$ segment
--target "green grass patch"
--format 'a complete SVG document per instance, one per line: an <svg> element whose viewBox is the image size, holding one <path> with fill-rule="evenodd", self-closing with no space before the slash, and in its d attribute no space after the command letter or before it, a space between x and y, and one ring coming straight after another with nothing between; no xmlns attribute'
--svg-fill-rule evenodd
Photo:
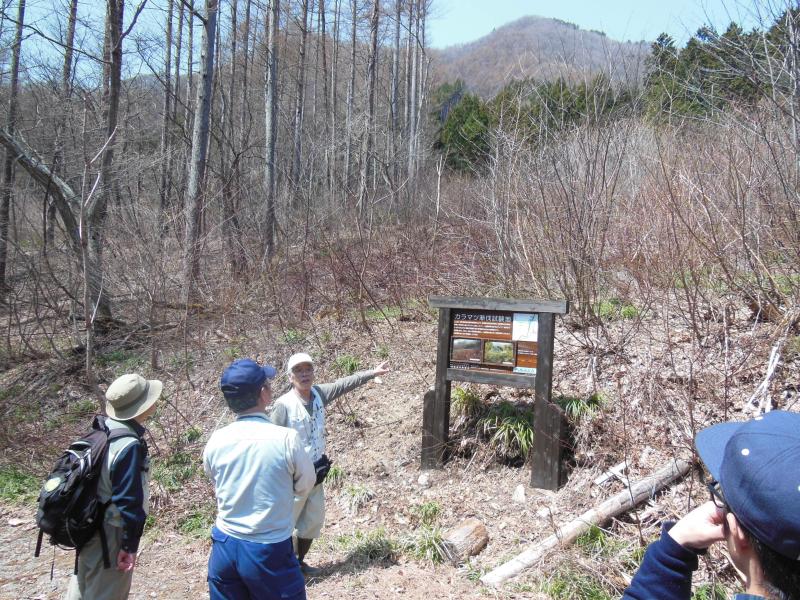
<svg viewBox="0 0 800 600"><path fill-rule="evenodd" d="M459 416L463 416L468 418L480 415L485 409L484 404L478 394L472 388L459 386L452 388L451 394L451 407L455 415Z"/></svg>
<svg viewBox="0 0 800 600"><path fill-rule="evenodd" d="M331 540L326 540L331 550L347 553L347 560L359 563L366 563L394 561L399 553L398 544L382 527L369 532L357 531L353 534L337 536Z"/></svg>
<svg viewBox="0 0 800 600"><path fill-rule="evenodd" d="M95 400L89 397L80 399L75 402L68 404L66 413L63 418L54 416L48 420L48 425L52 428L61 424L65 421L69 423L77 423L83 421L87 416L99 411L99 407Z"/></svg>
<svg viewBox="0 0 800 600"><path fill-rule="evenodd" d="M373 492L365 486L357 484L352 484L344 487L342 494L345 504L351 514L355 514L371 500L374 496Z"/></svg>
<svg viewBox="0 0 800 600"><path fill-rule="evenodd" d="M626 303L616 297L611 299L600 301L595 307L594 313L600 318L607 321L618 320L630 320L635 319L640 316L640 310L632 304Z"/></svg>
<svg viewBox="0 0 800 600"><path fill-rule="evenodd" d="M554 402L560 406L565 412L567 416L571 421L576 422L585 417L591 416L604 405L605 398L601 392L597 392L586 398L571 396L560 396L554 399Z"/></svg>
<svg viewBox="0 0 800 600"><path fill-rule="evenodd" d="M635 572L640 566L647 548L645 546L636 545L632 549L628 549L624 554L622 560L623 565L632 572Z"/></svg>
<svg viewBox="0 0 800 600"><path fill-rule="evenodd" d="M24 388L20 385L13 385L6 388L0 388L0 402L16 398L23 394Z"/></svg>
<svg viewBox="0 0 800 600"><path fill-rule="evenodd" d="M216 507L210 504L200 508L179 519L177 524L179 532L183 535L196 539L209 539L211 526L214 524Z"/></svg>
<svg viewBox="0 0 800 600"><path fill-rule="evenodd" d="M180 371L191 370L195 364L193 356L187 353L180 352L172 355L167 361L170 369L176 371Z"/></svg>
<svg viewBox="0 0 800 600"><path fill-rule="evenodd" d="M441 513L441 505L437 502L432 501L411 507L410 511L418 523L423 526L432 526L436 521Z"/></svg>
<svg viewBox="0 0 800 600"><path fill-rule="evenodd" d="M404 538L400 544L402 550L404 554L417 560L434 564L439 564L445 561L446 557L442 537L442 531L438 526L423 525Z"/></svg>
<svg viewBox="0 0 800 600"><path fill-rule="evenodd" d="M387 344L379 344L376 349L375 352L376 357L380 360L384 360L388 359L389 355L389 348Z"/></svg>
<svg viewBox="0 0 800 600"><path fill-rule="evenodd" d="M198 440L202 437L202 430L196 426L192 426L185 432L184 436L187 442L188 443L192 443Z"/></svg>
<svg viewBox="0 0 800 600"><path fill-rule="evenodd" d="M182 489L184 483L194 477L198 470L198 466L193 461L191 456L185 452L176 452L163 461L155 462L152 477L157 482L168 492L176 492Z"/></svg>
<svg viewBox="0 0 800 600"><path fill-rule="evenodd" d="M0 497L3 501L15 504L31 504L35 502L38 496L42 483L40 479L13 466L0 467Z"/></svg>
<svg viewBox="0 0 800 600"><path fill-rule="evenodd" d="M623 541L615 537L596 525L592 525L588 531L577 538L576 544L586 555L596 557L606 557L619 556L623 554L627 551L628 545Z"/></svg>
<svg viewBox="0 0 800 600"><path fill-rule="evenodd" d="M395 319L400 317L403 313L402 308L397 306L386 306L377 308L371 307L365 310L365 317L370 320Z"/></svg>
<svg viewBox="0 0 800 600"><path fill-rule="evenodd" d="M712 584L704 584L699 586L692 594L692 600L727 600L728 596L724 587L718 583Z"/></svg>
<svg viewBox="0 0 800 600"><path fill-rule="evenodd" d="M325 482L326 487L333 489L337 489L341 488L344 482L346 474L342 467L338 465L332 465L326 477Z"/></svg>
<svg viewBox="0 0 800 600"><path fill-rule="evenodd" d="M241 347L237 345L233 345L227 347L223 349L223 355L227 358L232 361L244 356L244 353Z"/></svg>
<svg viewBox="0 0 800 600"><path fill-rule="evenodd" d="M776 286L780 293L787 296L793 295L796 290L800 289L800 274L791 274L787 275L781 274L777 274L772 276Z"/></svg>
<svg viewBox="0 0 800 600"><path fill-rule="evenodd" d="M151 531L156 527L157 523L156 518L152 511L147 514L144 527L144 532L147 533Z"/></svg>
<svg viewBox="0 0 800 600"><path fill-rule="evenodd" d="M565 566L557 569L551 577L541 583L541 591L554 600L612 600L612 597L604 587L601 582L591 575L580 571L570 566Z"/></svg>
<svg viewBox="0 0 800 600"><path fill-rule="evenodd" d="M15 405L11 413L13 421L19 423L35 423L40 421L42 417L42 414L38 403L30 401L30 399L24 399Z"/></svg>
<svg viewBox="0 0 800 600"><path fill-rule="evenodd" d="M533 445L534 434L533 421L533 411L526 407L518 407L507 401L501 401L491 406L487 415L479 420L478 428L489 441L490 446L500 458L511 460L519 458L525 459Z"/></svg>
<svg viewBox="0 0 800 600"><path fill-rule="evenodd" d="M302 331L294 329L288 329L284 331L281 337L283 342L290 344L299 343L305 341L305 335Z"/></svg>
<svg viewBox="0 0 800 600"><path fill-rule="evenodd" d="M143 366L147 360L140 354L129 350L120 349L95 355L95 363L101 368L112 367L115 374L120 375L135 371Z"/></svg>
<svg viewBox="0 0 800 600"><path fill-rule="evenodd" d="M336 357L333 363L334 370L338 373L343 376L351 375L358 371L360 367L360 362L358 358L352 355L344 354Z"/></svg>
<svg viewBox="0 0 800 600"><path fill-rule="evenodd" d="M475 583L479 582L481 577L486 573L485 569L480 568L475 565L471 562L467 562L463 567L465 577L470 581Z"/></svg>

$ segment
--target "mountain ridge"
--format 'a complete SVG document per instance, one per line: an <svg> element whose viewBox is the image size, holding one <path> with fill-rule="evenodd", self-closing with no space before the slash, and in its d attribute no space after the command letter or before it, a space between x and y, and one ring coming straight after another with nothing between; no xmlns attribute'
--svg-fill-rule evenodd
<svg viewBox="0 0 800 600"><path fill-rule="evenodd" d="M644 57L649 53L649 43L645 41L615 41L600 31L582 29L576 25L562 20L529 15L503 25L477 40L440 49L431 50L434 76L437 83L451 82L462 78L468 90L485 98L492 97L512 80L527 78L546 80L561 78L571 81L584 81L604 72L615 83L640 81Z"/></svg>

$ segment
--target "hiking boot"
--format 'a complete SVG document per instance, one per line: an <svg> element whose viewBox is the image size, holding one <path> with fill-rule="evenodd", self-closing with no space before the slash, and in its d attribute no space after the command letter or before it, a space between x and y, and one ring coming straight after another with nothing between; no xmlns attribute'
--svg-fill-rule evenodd
<svg viewBox="0 0 800 600"><path fill-rule="evenodd" d="M311 577L318 576L322 573L322 569L313 567L309 565L303 560L300 564L301 571L305 577Z"/></svg>

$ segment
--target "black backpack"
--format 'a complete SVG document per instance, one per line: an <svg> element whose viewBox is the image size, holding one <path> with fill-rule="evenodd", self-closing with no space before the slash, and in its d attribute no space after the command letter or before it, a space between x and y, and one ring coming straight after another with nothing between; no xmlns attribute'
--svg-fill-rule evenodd
<svg viewBox="0 0 800 600"><path fill-rule="evenodd" d="M49 535L50 544L76 550L75 567L76 575L80 550L99 529L105 568L110 567L105 529L102 525L106 509L110 502L104 503L97 498L97 490L109 445L113 440L124 437L140 438L128 429L114 429L109 432L103 416L98 415L93 419L90 431L84 436L71 444L60 457L45 482L39 495L36 519L39 530L34 556L39 557L44 534Z"/></svg>

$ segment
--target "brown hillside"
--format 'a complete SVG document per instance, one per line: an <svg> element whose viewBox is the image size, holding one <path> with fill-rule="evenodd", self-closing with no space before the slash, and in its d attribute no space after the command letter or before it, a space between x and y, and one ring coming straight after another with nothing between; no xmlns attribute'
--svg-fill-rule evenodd
<svg viewBox="0 0 800 600"><path fill-rule="evenodd" d="M529 77L537 79L553 79L559 77L575 80L589 78L601 72L609 73L614 81L637 80L642 70L642 63L649 47L647 42L620 42L611 39L601 32L583 30L572 24L560 20L529 16L510 23L471 43L432 51L435 77L440 82L463 79L470 90L484 97L491 97L511 80Z"/></svg>

